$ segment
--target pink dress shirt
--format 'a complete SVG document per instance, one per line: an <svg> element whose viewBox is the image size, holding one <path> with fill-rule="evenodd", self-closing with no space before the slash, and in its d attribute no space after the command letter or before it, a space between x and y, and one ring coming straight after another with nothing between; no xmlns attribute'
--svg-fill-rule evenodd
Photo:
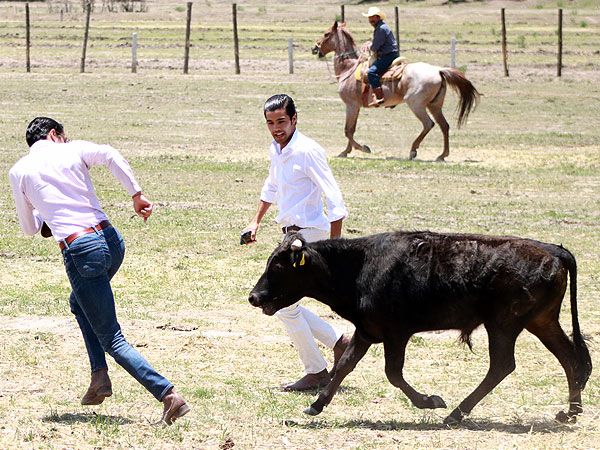
<svg viewBox="0 0 600 450"><path fill-rule="evenodd" d="M29 154L23 157L10 169L9 174L21 229L28 235L33 235L39 231L44 221L49 226L57 242L78 231L95 225L108 218L102 210L91 180L89 169L96 165L105 165L131 196L141 190L128 163L116 149L108 145L101 145L86 141L78 140L62 143L56 143L49 140L40 140L32 145Z"/></svg>

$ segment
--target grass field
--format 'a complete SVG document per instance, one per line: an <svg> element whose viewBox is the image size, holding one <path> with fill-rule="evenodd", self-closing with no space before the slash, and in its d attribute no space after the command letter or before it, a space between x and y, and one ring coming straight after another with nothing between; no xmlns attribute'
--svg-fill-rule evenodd
<svg viewBox="0 0 600 450"><path fill-rule="evenodd" d="M524 333L517 342L517 369L480 403L458 429L441 425L448 410L418 410L384 378L382 345L373 346L323 413L315 419L302 414L315 395L282 393L279 386L301 376L301 364L280 323L250 307L246 298L280 237L272 210L262 224L257 245L239 247L239 233L254 214L268 165L269 135L262 116L262 102L273 93L287 92L297 100L300 129L323 145L351 213L343 225L346 238L397 229L517 235L565 245L578 260L579 317L595 366L599 363L600 219L600 13L595 0L555 1L538 0L470 2L452 5L433 0L399 3L401 52L410 60L448 66L450 37L457 37L457 65L484 95L465 128L456 129L453 114L457 98L449 93L444 110L451 123L451 152L445 164L433 163L442 148L441 134L436 127L425 140L415 161L406 158L421 125L407 108L362 111L355 137L374 151L369 155L352 153L348 159L334 158L344 147L344 108L326 64L310 54L310 48L341 12L338 2L238 2L241 75L234 74L230 2L194 2L190 75L182 75L186 2L150 1L147 13L107 13L97 8L92 17L86 74L79 74L83 21L79 2L62 18L43 3L32 3L32 73L25 73L24 2L0 2L0 172L5 173L27 150L23 135L27 124L36 115L49 115L64 123L68 136L112 144L126 156L147 196L155 202L155 213L146 225L136 217L126 193L105 168L93 169L96 191L108 215L125 237L128 254L113 283L121 325L128 340L179 388L194 409L172 427L150 426L160 418L161 406L113 361L108 361L115 394L98 408L79 406L89 380L87 359L80 333L68 309L69 287L56 243L20 232L7 176L0 197L0 449L387 449L391 448L454 449L589 449L599 447L600 388L594 371L583 394L584 412L576 424L562 425L552 419L567 403L567 381L557 360L531 335ZM452 409L482 380L488 365L486 334L477 329L472 354L450 332L416 336L407 348L406 379L421 391L442 396ZM358 43L368 39L372 30L361 15L372 3L345 5L346 20ZM556 27L558 7L564 8L563 77L556 78ZM499 17L506 7L510 78L503 75ZM349 333L352 326L312 299L304 304ZM131 33L138 32L138 74L130 71ZM287 38L294 39L295 74L288 74ZM570 333L570 307L566 301L560 319ZM378 4L393 16L393 3Z"/></svg>

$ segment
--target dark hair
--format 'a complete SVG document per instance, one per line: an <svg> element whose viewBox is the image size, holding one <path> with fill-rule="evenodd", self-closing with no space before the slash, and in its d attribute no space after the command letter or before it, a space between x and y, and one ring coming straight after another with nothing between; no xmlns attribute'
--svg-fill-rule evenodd
<svg viewBox="0 0 600 450"><path fill-rule="evenodd" d="M31 121L26 130L26 138L27 144L31 147L36 142L40 140L46 139L49 132L54 129L57 135L63 134L64 129L62 125L53 119L46 117L38 117Z"/></svg>
<svg viewBox="0 0 600 450"><path fill-rule="evenodd" d="M264 114L266 118L266 111L274 111L280 109L285 108L286 113L291 120L296 113L296 108L294 102L292 98L286 94L278 94L274 95L267 100L264 105Z"/></svg>

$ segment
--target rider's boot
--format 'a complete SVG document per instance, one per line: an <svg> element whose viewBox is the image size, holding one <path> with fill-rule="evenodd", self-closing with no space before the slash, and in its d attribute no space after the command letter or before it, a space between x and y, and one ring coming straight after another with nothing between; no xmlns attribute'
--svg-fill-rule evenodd
<svg viewBox="0 0 600 450"><path fill-rule="evenodd" d="M385 100L384 99L383 90L381 86L380 87L374 88L374 93L375 97L369 107L377 107L383 104Z"/></svg>

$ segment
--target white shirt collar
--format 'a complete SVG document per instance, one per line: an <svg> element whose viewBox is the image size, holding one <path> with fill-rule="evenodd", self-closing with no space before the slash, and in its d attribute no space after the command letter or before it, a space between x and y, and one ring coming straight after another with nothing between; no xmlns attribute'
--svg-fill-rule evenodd
<svg viewBox="0 0 600 450"><path fill-rule="evenodd" d="M297 142L298 131L297 127L296 127L292 136L292 137L288 143L283 149L284 150L281 149L280 144L275 141L273 141L273 145L274 145L277 152L280 156L283 153L288 153L294 149L295 148L296 140Z"/></svg>

